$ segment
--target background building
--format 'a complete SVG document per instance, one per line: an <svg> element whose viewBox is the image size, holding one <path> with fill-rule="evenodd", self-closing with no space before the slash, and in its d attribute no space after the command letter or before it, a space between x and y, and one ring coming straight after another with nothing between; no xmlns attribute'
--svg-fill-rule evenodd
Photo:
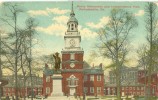
<svg viewBox="0 0 158 100"><path fill-rule="evenodd" d="M97 66L99 67L91 67L93 68L84 69L84 93L86 93L86 95L96 95L94 96L102 95L100 96L104 95L104 71L103 71L101 66Z"/></svg>
<svg viewBox="0 0 158 100"><path fill-rule="evenodd" d="M143 95L141 96L145 95L144 92L145 92L144 85L140 84L138 81L138 69L135 67L122 67L121 70L121 94L122 96L129 95L136 95L134 96L141 95L139 96ZM105 86L105 95L116 95L117 91L116 93L117 90L116 85L116 73L115 75L114 71L110 71L109 74L109 84L108 82Z"/></svg>
<svg viewBox="0 0 158 100"><path fill-rule="evenodd" d="M18 96L21 96L22 97L31 95L31 83L29 75L26 81L26 87L24 87L24 84L22 76L19 75L18 78L18 86L17 93L18 91ZM15 84L14 75L10 75L12 76L4 76L5 79L9 80L8 84L3 87L3 96L7 96L7 95L11 96L15 96ZM34 95L41 94L42 94L42 85L43 81L42 83L42 78L38 76L34 75L32 75L33 85L33 87Z"/></svg>
<svg viewBox="0 0 158 100"><path fill-rule="evenodd" d="M151 90L151 95L154 96L158 96L158 72L153 72L151 76L151 86L150 84ZM146 90L149 85L147 84L148 82L148 78L147 71L145 70L139 70L138 73L138 82L143 85Z"/></svg>

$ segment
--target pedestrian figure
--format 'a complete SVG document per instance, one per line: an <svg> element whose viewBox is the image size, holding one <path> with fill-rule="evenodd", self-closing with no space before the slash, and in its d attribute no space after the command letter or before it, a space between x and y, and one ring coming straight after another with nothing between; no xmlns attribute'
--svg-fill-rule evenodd
<svg viewBox="0 0 158 100"><path fill-rule="evenodd" d="M9 96L7 94L6 99L6 100L10 100Z"/></svg>
<svg viewBox="0 0 158 100"><path fill-rule="evenodd" d="M69 95L67 94L66 93L67 97L67 99Z"/></svg>
<svg viewBox="0 0 158 100"><path fill-rule="evenodd" d="M12 96L12 100L15 100L14 97L15 96Z"/></svg>
<svg viewBox="0 0 158 100"><path fill-rule="evenodd" d="M83 94L83 100L85 100L85 94Z"/></svg>

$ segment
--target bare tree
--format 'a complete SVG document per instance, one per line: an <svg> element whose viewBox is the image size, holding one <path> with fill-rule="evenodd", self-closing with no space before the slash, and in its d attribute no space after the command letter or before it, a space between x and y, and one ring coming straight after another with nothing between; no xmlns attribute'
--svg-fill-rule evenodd
<svg viewBox="0 0 158 100"><path fill-rule="evenodd" d="M147 100L152 100L152 96L151 95L152 91L151 86L151 77L152 73L154 70L154 58L155 52L154 54L155 43L157 40L158 33L156 33L156 27L157 21L156 12L157 14L156 8L157 8L156 4L155 4L152 2L148 2L146 6L145 7L146 17L145 15L146 19L145 21L146 23L146 30L148 34L147 36L147 40L149 44L148 58L148 60L149 58L148 63L149 61L147 70L148 80L148 87L147 92L148 90L147 95Z"/></svg>
<svg viewBox="0 0 158 100"><path fill-rule="evenodd" d="M117 100L121 100L120 89L121 85L120 78L121 78L120 71L122 70L120 70L122 66L126 60L126 57L128 53L128 48L129 42L128 44L129 37L128 39L130 32L131 34L132 29L133 29L138 25L136 20L132 13L130 13L121 9L112 9L111 12L110 19L108 23L105 28L100 29L98 33L99 37L99 43L97 47L100 49L102 56L109 58L112 60L113 64L112 64L114 72L115 72L116 76L117 94Z"/></svg>
<svg viewBox="0 0 158 100"><path fill-rule="evenodd" d="M3 17L1 18L1 22L5 23L5 25L9 25L8 26L13 29L9 33L7 41L1 43L5 46L4 50L7 51L4 56L6 57L6 63L5 67L9 69L14 72L15 78L15 92L16 100L18 99L18 95L17 91L18 87L18 78L17 80L18 71L22 71L23 75L24 82L24 86L25 88L26 84L25 85L28 72L31 78L31 89L33 92L32 73L32 45L33 47L32 41L35 36L35 28L37 25L37 24L33 18L28 18L26 21L26 26L24 29L20 29L20 27L17 22L18 22L18 17L19 13L23 12L22 10L17 3L4 3L4 7L7 11ZM33 96L32 95L32 100L33 100Z"/></svg>
<svg viewBox="0 0 158 100"><path fill-rule="evenodd" d="M29 42L28 43L29 49L27 54L27 50L26 52L26 56L27 58L29 71L31 80L31 93L33 93L33 89L32 74L32 49L33 43L32 45L32 40L36 32L35 29L36 25L37 27L37 22L36 24L35 19L31 18L30 18L26 20L26 26L28 30L27 32L28 36L28 40ZM31 97L31 100L33 100L33 94Z"/></svg>
<svg viewBox="0 0 158 100"><path fill-rule="evenodd" d="M7 13L5 13L5 17L2 17L1 20L2 21L7 24L7 25L13 29L12 34L15 34L13 35L12 35L14 39L11 40L14 40L13 44L15 44L9 47L9 48L14 54L14 63L11 64L14 65L15 79L15 93L16 99L18 99L17 86L18 88L17 80L17 76L18 68L17 70L18 62L18 53L19 45L18 47L19 37L18 32L19 32L17 24L18 19L16 18L18 18L18 14L22 12L22 9L19 8L17 4L5 3L3 3L5 9L7 9Z"/></svg>

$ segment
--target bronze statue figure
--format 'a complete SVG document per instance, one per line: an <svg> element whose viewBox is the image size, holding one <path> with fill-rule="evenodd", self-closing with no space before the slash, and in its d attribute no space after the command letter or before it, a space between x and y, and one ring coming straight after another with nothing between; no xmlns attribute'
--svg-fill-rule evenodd
<svg viewBox="0 0 158 100"><path fill-rule="evenodd" d="M60 66L61 60L59 56L59 53L57 51L54 55L53 53L53 56L55 60L55 71L59 71L60 70Z"/></svg>

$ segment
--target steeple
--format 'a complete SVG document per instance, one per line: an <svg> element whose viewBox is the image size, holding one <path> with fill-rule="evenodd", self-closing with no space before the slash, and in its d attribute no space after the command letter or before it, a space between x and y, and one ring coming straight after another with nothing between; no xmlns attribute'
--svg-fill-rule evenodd
<svg viewBox="0 0 158 100"><path fill-rule="evenodd" d="M72 17L76 16L75 15L73 8L73 0L72 2L72 6L70 16Z"/></svg>
<svg viewBox="0 0 158 100"><path fill-rule="evenodd" d="M71 10L70 17L67 23L68 27L68 30L66 31L78 31L78 21L75 17L75 15L73 7L73 2L72 0Z"/></svg>
<svg viewBox="0 0 158 100"><path fill-rule="evenodd" d="M78 21L75 17L75 15L74 10L75 10L73 6L73 2L71 3L70 4L70 10L71 10L68 22L67 23L67 32L66 30L64 38L65 42L65 47L63 51L82 51L81 46L80 48L81 37L80 33L78 31Z"/></svg>

